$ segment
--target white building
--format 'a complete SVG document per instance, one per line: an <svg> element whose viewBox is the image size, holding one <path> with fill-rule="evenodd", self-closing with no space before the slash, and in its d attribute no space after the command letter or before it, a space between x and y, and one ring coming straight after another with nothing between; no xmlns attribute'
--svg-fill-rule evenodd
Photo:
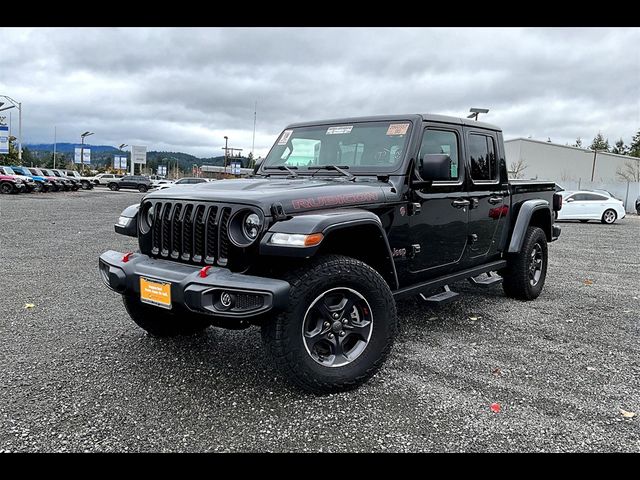
<svg viewBox="0 0 640 480"><path fill-rule="evenodd" d="M628 212L634 211L635 200L640 194L640 182L629 182L617 174L631 164L636 169L640 169L640 158L603 152L594 153L592 150L525 138L517 138L504 141L506 160L508 169L512 175L513 167L519 162L525 167L520 173L519 178L530 179L551 180L568 190L604 188L623 200ZM593 170L593 183L591 180Z"/></svg>

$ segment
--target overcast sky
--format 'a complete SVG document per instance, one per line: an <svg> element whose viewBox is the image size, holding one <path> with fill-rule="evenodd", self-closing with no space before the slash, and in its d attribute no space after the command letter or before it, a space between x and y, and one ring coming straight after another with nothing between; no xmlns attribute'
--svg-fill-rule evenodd
<svg viewBox="0 0 640 480"><path fill-rule="evenodd" d="M466 116L470 107L484 107L492 110L480 119L502 126L506 139L520 136L571 144L579 135L588 143L600 129L612 143L621 135L627 143L640 126L640 28L524 28L401 29L397 28L85 28L26 29L0 28L0 95L8 95L23 103L23 135L25 143L52 142L55 124L59 142L76 142L85 129L95 132L91 143L117 145L122 143L147 145L150 150L182 151L201 156L221 155L225 135L229 135L229 145L251 151L254 105L257 100L256 154L265 154L282 128L293 121L389 113L437 113ZM12 117L15 135L18 126L15 109Z"/></svg>

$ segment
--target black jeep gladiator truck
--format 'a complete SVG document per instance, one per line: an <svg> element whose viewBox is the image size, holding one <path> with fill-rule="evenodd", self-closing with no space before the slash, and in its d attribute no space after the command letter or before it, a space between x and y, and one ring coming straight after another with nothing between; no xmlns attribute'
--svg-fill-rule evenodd
<svg viewBox="0 0 640 480"><path fill-rule="evenodd" d="M413 295L434 303L446 302L458 295L448 287L454 282L466 279L482 287L501 282L506 296L529 301L541 294L547 270L548 243L557 239L561 229L554 224L554 212L562 207L553 182L508 181L501 129L485 123L444 116L412 114L341 119L292 124L285 129L250 178L217 181L148 193L139 203L124 210L115 225L116 232L138 238L139 252L106 251L99 257L99 271L106 286L122 295L126 309L135 323L156 337L192 334L213 326L236 329L260 325L265 346L281 373L299 387L317 393L341 391L359 385L373 375L387 357L397 331L396 300Z"/></svg>

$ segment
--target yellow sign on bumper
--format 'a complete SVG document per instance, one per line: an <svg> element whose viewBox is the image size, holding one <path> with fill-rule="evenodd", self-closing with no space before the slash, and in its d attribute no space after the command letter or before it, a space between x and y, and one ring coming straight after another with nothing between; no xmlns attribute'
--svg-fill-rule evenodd
<svg viewBox="0 0 640 480"><path fill-rule="evenodd" d="M140 298L142 302L158 306L163 308L172 309L171 298L171 284L167 282L162 282L140 277Z"/></svg>

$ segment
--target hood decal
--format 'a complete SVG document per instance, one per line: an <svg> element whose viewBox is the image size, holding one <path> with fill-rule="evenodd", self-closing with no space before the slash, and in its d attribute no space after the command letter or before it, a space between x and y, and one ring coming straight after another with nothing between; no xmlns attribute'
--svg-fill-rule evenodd
<svg viewBox="0 0 640 480"><path fill-rule="evenodd" d="M362 192L358 193L350 193L333 195L319 196L307 198L293 199L292 202L292 206L294 210L347 205L374 202L379 199L379 194L376 192Z"/></svg>

